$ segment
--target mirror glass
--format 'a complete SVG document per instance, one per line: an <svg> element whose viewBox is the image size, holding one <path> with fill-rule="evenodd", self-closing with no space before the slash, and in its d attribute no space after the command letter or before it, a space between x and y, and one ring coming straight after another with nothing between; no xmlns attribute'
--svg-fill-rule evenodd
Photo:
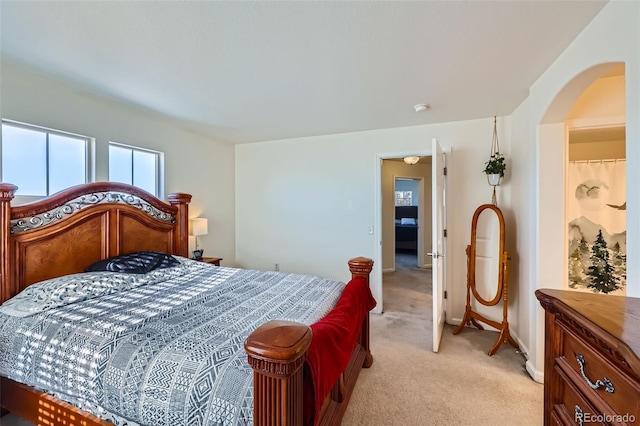
<svg viewBox="0 0 640 426"><path fill-rule="evenodd" d="M502 237L501 232L500 219L497 213L490 208L485 208L478 214L475 230L475 241L471 242L472 246L475 242L475 284L477 295L486 301L492 301L502 290L499 284L500 280L501 254L501 241Z"/></svg>

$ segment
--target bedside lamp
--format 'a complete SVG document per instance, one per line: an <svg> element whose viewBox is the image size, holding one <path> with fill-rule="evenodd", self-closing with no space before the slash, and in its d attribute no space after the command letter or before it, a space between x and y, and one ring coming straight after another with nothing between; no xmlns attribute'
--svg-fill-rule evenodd
<svg viewBox="0 0 640 426"><path fill-rule="evenodd" d="M195 249L192 256L196 259L202 258L203 253L203 249L198 249L198 236L203 235L207 235L208 231L208 220L205 218L194 218L190 220L189 225L189 234L195 237Z"/></svg>

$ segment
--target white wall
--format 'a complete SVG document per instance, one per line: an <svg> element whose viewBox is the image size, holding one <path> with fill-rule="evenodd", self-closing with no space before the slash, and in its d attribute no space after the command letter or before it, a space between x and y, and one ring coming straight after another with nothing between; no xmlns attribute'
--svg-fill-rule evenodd
<svg viewBox="0 0 640 426"><path fill-rule="evenodd" d="M235 264L234 205L234 149L232 145L218 143L182 127L169 119L109 100L95 96L59 81L16 65L10 65L4 62L1 69L1 96L0 113L3 118L84 135L95 138L96 154L96 181L108 180L108 141L116 141L159 151L165 152L165 193L183 192L193 194L190 217L200 216L209 218L209 234L198 238L207 255L225 258L223 264Z"/></svg>
<svg viewBox="0 0 640 426"><path fill-rule="evenodd" d="M375 235L368 235L368 227L376 225L377 205L380 195L376 193L376 178L379 156L392 157L407 153L430 155L431 138L437 138L444 149L453 149L448 156L448 209L447 213L448 239L447 256L448 278L448 322L459 322L464 312L466 284L466 261L465 248L469 241L472 214L478 206L491 201L491 188L482 172L491 145L493 117L487 119L371 131L236 145L236 260L242 267L271 269L279 262L282 270L315 274L343 280L350 278L346 264L349 258L357 256L377 257L381 230L375 228ZM508 167L503 186L498 187L499 206L509 208L510 167ZM499 119L498 126L502 149L509 159L510 145L504 134L508 133L508 120ZM379 301L381 286L381 266L378 262L374 267L372 287ZM492 310L492 318L501 320L501 306Z"/></svg>
<svg viewBox="0 0 640 426"><path fill-rule="evenodd" d="M567 115L567 120L572 120L590 118L606 119L610 117L613 118L624 116L625 112L625 75L618 75L599 78L586 88L573 105Z"/></svg>
<svg viewBox="0 0 640 426"><path fill-rule="evenodd" d="M535 248L535 242L537 238L537 230L534 223L535 214L533 210L536 200L536 195L532 189L535 181L535 146L532 142L528 131L529 107L528 99L517 108L511 116L511 204L509 209L503 209L506 227L506 245L511 257L509 265L509 293L510 307L514 306L514 315L510 315L509 320L511 327L518 332L520 349L528 356L535 347L531 346L531 337L536 331L536 323L530 320L531 313L535 307L536 300L531 291L534 270ZM514 281L519 285L511 285Z"/></svg>
<svg viewBox="0 0 640 426"><path fill-rule="evenodd" d="M561 288L564 281L564 252L565 236L563 232L564 208L563 196L565 151L564 138L564 121L576 100L590 84L618 63L625 62L626 84L627 162L640 162L640 2L611 1L604 8L554 63L531 87L529 97L512 115L512 162L519 165L518 189L512 190L514 214L518 219L518 237L515 242L520 260L519 280L529 288L520 288L527 293L520 297L519 323L518 331L523 333L525 324L529 323L529 335L521 334L529 353L528 371L538 380L542 380L544 343L543 310L532 295L537 288ZM629 219L627 233L628 259L638 259L640 255L640 222ZM632 218L640 215L640 187L628 185L627 190L627 217ZM640 263L631 261L628 270L628 296L640 296ZM627 167L627 182L640 181L640 167Z"/></svg>

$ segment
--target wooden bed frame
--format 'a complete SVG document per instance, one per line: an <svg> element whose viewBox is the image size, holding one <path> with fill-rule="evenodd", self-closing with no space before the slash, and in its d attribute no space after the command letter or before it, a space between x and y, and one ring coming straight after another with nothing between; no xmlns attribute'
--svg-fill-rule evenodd
<svg viewBox="0 0 640 426"><path fill-rule="evenodd" d="M192 195L178 193L168 195L168 204L135 187L120 183L98 182L70 188L40 201L14 207L10 204L18 187L0 182L0 304L28 286L38 281L83 271L85 266L108 257L144 250L153 250L188 257L188 206ZM297 426L303 424L303 365L312 337L311 329L306 325L284 321L271 321L254 330L245 343L249 363L254 371L254 424L258 426L268 425ZM43 392L0 376L0 407L38 425L112 425L110 423ZM373 361L369 346L369 319L366 315L361 328L361 333L349 365L326 399L319 417L318 425L339 425L361 368L370 367ZM368 280L373 264L372 260L360 257L348 261L352 277L364 277Z"/></svg>

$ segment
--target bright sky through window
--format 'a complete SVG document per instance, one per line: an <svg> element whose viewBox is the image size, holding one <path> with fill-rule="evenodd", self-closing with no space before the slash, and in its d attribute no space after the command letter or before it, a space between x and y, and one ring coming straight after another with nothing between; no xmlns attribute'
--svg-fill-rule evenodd
<svg viewBox="0 0 640 426"><path fill-rule="evenodd" d="M17 194L21 196L46 196L71 186L86 183L87 175L87 149L88 139L81 137L29 126L2 122L2 181L14 184L18 186Z"/></svg>
<svg viewBox="0 0 640 426"><path fill-rule="evenodd" d="M126 183L136 186L158 197L159 175L159 157L160 153L152 151L143 150L128 146L110 143L109 148L109 181Z"/></svg>

